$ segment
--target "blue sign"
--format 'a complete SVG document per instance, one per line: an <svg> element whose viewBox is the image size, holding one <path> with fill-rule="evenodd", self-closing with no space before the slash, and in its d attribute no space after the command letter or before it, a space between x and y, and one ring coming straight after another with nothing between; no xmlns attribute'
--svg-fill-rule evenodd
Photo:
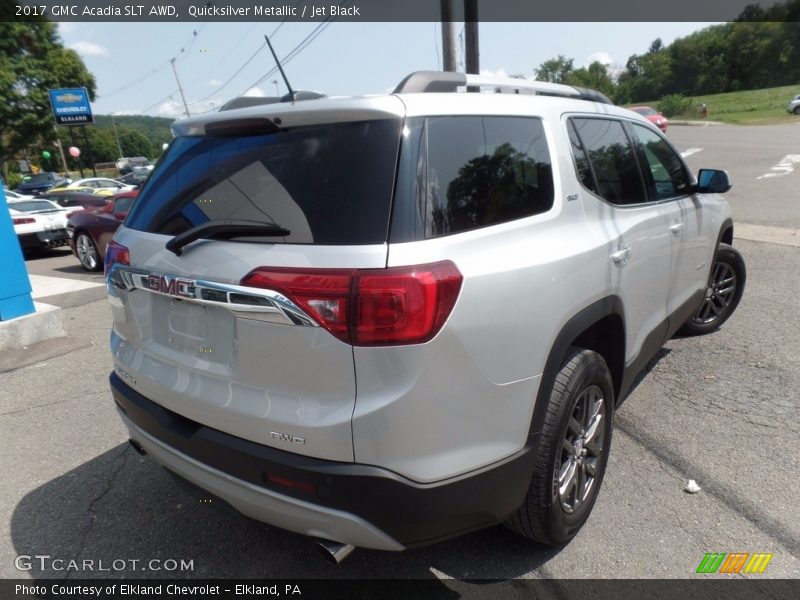
<svg viewBox="0 0 800 600"><path fill-rule="evenodd" d="M31 286L18 239L13 227L13 221L8 209L3 188L0 186L0 271L3 275L3 281L0 287L0 321L5 321L32 313L36 310L31 298Z"/></svg>
<svg viewBox="0 0 800 600"><path fill-rule="evenodd" d="M56 123L59 125L71 125L93 123L93 118L86 88L74 88L70 89L64 89L48 90L51 104Z"/></svg>

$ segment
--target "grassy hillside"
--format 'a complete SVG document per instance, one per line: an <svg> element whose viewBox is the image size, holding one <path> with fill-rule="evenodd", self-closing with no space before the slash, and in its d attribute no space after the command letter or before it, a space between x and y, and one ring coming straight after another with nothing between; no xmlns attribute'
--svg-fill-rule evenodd
<svg viewBox="0 0 800 600"><path fill-rule="evenodd" d="M114 122L118 129L129 129L134 130L142 134L150 140L153 145L158 147L165 142L169 142L171 138L170 126L175 120L166 118L134 115L114 115ZM95 114L95 126L102 129L112 129L112 121L110 115L103 115Z"/></svg>
<svg viewBox="0 0 800 600"><path fill-rule="evenodd" d="M800 122L800 117L787 113L788 101L800 92L800 84L796 85L778 87L755 90L691 97L693 111L689 113L670 117L674 120L702 120L700 113L700 107L704 102L708 108L708 120L737 124L763 124L787 122ZM648 103L639 103L657 107L659 101L652 101Z"/></svg>

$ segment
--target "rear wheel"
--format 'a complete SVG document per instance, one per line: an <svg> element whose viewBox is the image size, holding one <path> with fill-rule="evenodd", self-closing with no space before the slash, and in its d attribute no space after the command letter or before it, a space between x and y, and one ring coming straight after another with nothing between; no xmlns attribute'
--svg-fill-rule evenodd
<svg viewBox="0 0 800 600"><path fill-rule="evenodd" d="M94 242L88 234L84 232L80 232L75 239L76 253L80 263L85 270L90 271L98 271L102 266L102 262L99 256L98 250Z"/></svg>
<svg viewBox="0 0 800 600"><path fill-rule="evenodd" d="M514 531L539 542L552 545L564 543L573 538L586 521L596 500L606 467L611 439L614 394L610 373L603 357L592 351L573 348L556 377L550 396L537 453L537 461L529 490L523 505L505 524Z"/></svg>
<svg viewBox="0 0 800 600"><path fill-rule="evenodd" d="M795 115L800 115L800 105L794 107L793 112Z"/></svg>
<svg viewBox="0 0 800 600"><path fill-rule="evenodd" d="M733 313L741 300L746 279L746 268L742 256L730 245L721 243L717 251L711 270L710 276L703 303L695 315L688 320L678 332L685 335L699 335L709 333L720 327Z"/></svg>

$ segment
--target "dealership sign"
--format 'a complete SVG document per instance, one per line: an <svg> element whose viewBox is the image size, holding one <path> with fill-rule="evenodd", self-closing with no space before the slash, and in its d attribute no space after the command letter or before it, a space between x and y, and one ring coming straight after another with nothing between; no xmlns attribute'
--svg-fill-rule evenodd
<svg viewBox="0 0 800 600"><path fill-rule="evenodd" d="M59 125L69 125L93 123L93 118L86 88L74 88L70 89L64 89L48 90L51 104L56 123Z"/></svg>

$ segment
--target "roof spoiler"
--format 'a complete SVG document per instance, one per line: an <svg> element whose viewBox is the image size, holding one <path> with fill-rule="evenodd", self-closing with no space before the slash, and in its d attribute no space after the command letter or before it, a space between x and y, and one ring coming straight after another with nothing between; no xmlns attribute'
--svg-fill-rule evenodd
<svg viewBox="0 0 800 600"><path fill-rule="evenodd" d="M312 91L297 90L291 94L287 94L281 97L268 97L242 96L234 98L226 103L220 108L220 112L242 108L279 103L309 100L323 98L327 96L323 93Z"/></svg>

